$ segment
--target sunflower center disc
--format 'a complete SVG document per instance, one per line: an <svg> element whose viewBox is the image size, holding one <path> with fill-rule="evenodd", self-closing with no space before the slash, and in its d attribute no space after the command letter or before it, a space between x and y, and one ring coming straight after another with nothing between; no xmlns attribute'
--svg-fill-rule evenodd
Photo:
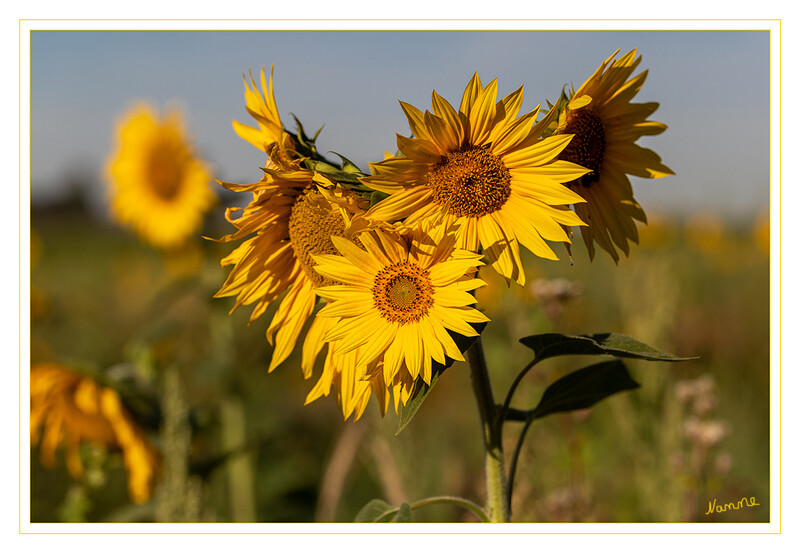
<svg viewBox="0 0 800 553"><path fill-rule="evenodd" d="M470 148L444 155L428 175L428 181L433 190L433 200L440 205L447 205L455 216L479 217L500 209L509 197L511 176L508 170L500 159L485 148Z"/></svg>
<svg viewBox="0 0 800 553"><path fill-rule="evenodd" d="M331 285L336 283L313 270L315 263L310 255L330 254L339 255L331 240L331 236L343 236L345 231L344 221L340 213L334 209L325 209L318 205L313 205L309 200L309 191L297 198L292 208L288 227L290 240L297 260L315 287Z"/></svg>
<svg viewBox="0 0 800 553"><path fill-rule="evenodd" d="M402 324L419 321L426 314L433 303L433 288L427 271L410 262L404 262L386 267L377 274L372 290L375 305L385 319Z"/></svg>
<svg viewBox="0 0 800 553"><path fill-rule="evenodd" d="M559 159L573 162L593 171L572 182L568 185L576 184L588 187L599 179L598 173L601 167L604 157L606 145L605 132L602 121L598 114L590 108L583 108L572 112L568 118L564 134L574 134L573 138L559 156Z"/></svg>
<svg viewBox="0 0 800 553"><path fill-rule="evenodd" d="M176 196L180 187L181 173L178 161L171 151L164 149L158 149L152 153L147 168L147 179L156 195L166 200L171 200Z"/></svg>

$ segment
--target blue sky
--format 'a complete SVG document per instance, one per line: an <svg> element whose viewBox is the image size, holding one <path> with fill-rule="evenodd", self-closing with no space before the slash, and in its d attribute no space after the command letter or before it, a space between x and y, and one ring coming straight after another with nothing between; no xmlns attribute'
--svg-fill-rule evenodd
<svg viewBox="0 0 800 553"><path fill-rule="evenodd" d="M395 151L395 133L410 134L397 99L428 109L433 88L456 105L470 76L477 70L484 82L498 77L501 96L525 85L524 111L557 96L563 85L580 85L612 51L637 48L650 75L636 101L657 101L662 105L652 118L670 125L666 133L639 142L654 149L677 176L656 180L632 179L637 198L648 212L709 210L744 218L769 205L769 32L763 31L106 31L32 31L30 41L32 202L57 196L66 175L88 172L97 177L97 198L103 198L101 169L113 145L114 121L139 99L160 107L171 101L181 103L197 150L213 165L215 178L235 182L257 181L264 156L234 133L230 120L252 123L244 108L242 73L274 64L276 97L285 124L292 126L291 112L312 132L324 124L318 143L320 150L341 152L365 169L368 161L381 160L384 150Z"/></svg>

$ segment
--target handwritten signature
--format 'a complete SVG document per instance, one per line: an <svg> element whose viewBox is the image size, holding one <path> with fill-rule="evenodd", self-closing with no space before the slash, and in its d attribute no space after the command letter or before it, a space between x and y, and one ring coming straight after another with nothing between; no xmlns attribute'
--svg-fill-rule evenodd
<svg viewBox="0 0 800 553"><path fill-rule="evenodd" d="M709 515L714 512L721 513L730 510L737 510L746 507L750 507L759 506L760 504L756 502L755 496L748 498L744 497L737 502L729 502L721 505L717 505L717 500L715 497L713 501L709 501L709 506L708 511L704 514Z"/></svg>

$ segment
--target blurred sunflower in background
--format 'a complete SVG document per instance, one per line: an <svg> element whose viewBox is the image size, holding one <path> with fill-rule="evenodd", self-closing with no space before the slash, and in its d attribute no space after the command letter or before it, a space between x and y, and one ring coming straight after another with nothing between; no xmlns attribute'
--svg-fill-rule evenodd
<svg viewBox="0 0 800 553"><path fill-rule="evenodd" d="M133 109L118 123L116 151L111 155L108 171L112 194L111 212L121 224L131 227L144 240L157 248L172 249L183 245L199 230L204 215L215 203L217 198L210 186L210 177L206 163L196 156L189 143L180 112L170 110L160 119L149 106L142 104Z"/></svg>
<svg viewBox="0 0 800 553"><path fill-rule="evenodd" d="M31 445L39 443L41 464L47 468L54 468L56 464L56 450L63 445L68 472L76 479L81 478L84 471L80 451L81 444L90 443L121 450L128 477L128 489L132 502L145 503L152 495L156 478L160 470L160 456L146 435L124 406L118 393L90 378L58 364L50 363L32 365L30 373L30 429Z"/></svg>
<svg viewBox="0 0 800 553"><path fill-rule="evenodd" d="M554 136L575 135L572 140L560 153L557 159L577 163L590 171L566 184L584 200L574 205L574 209L586 225L580 229L591 260L595 254L594 242L609 253L616 263L619 259L618 248L628 256L629 252L628 240L638 244L639 236L634 220L647 223L645 212L634 198L628 174L644 178L659 178L674 174L654 151L634 144L641 136L661 134L667 127L664 123L646 120L659 107L657 102L639 103L630 102L643 85L647 76L646 70L629 80L629 78L641 61L635 49L614 61L619 50L606 59L592 76L583 83L580 88L563 95L554 108L558 116Z"/></svg>
<svg viewBox="0 0 800 553"><path fill-rule="evenodd" d="M390 195L370 209L366 217L389 222L403 220L405 226L412 228L442 223L446 226L457 225L457 246L473 252L483 249L492 267L508 280L525 283L519 250L519 243L541 258L558 259L546 241L569 242L569 237L564 227L583 225L582 221L568 206L585 200L562 184L580 178L588 171L572 162L556 159L570 141L571 136L555 136L540 140L547 121L534 124L540 108L517 118L524 97L522 87L497 102L497 79L484 87L476 73L467 85L458 110L434 91L432 95L432 112L424 112L406 103L400 102L412 132L412 137L397 136L398 155L370 165L373 175L361 179L364 185Z"/></svg>
<svg viewBox="0 0 800 553"><path fill-rule="evenodd" d="M377 229L359 234L362 248L350 241L334 236L332 240L341 255L315 255L316 271L337 284L321 287L316 292L329 302L318 314L318 318L333 318L323 340L334 343L341 353L359 349L359 359L356 365L355 380L375 380L379 386L393 386L395 407L407 400L417 379L429 384L433 375L433 362L446 366L447 358L464 361L460 350L449 331L467 337L479 335L471 324L487 322L488 318L471 306L477 301L471 292L485 284L475 276L482 255L456 248L456 236L440 227L429 232L416 231L406 236ZM386 401L378 397L384 413Z"/></svg>

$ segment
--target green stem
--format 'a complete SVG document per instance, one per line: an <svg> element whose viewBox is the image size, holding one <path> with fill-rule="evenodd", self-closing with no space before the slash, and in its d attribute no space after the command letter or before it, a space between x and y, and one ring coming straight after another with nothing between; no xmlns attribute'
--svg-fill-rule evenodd
<svg viewBox="0 0 800 553"><path fill-rule="evenodd" d="M492 392L486 361L480 336L468 350L468 356L471 373L472 386L478 405L484 440L487 486L487 506L490 522L510 522L510 516L507 497L506 476L502 446L502 425Z"/></svg>
<svg viewBox="0 0 800 553"><path fill-rule="evenodd" d="M516 469L519 457L526 434L530 426L534 419L531 415L526 421L524 426L519 436L512 458L508 475L508 482L507 489L509 508L510 510L510 504L512 497Z"/></svg>
<svg viewBox="0 0 800 553"><path fill-rule="evenodd" d="M478 505L466 499L452 496L439 496L420 500L409 505L412 510L429 505L440 503L447 503L454 504L468 510L474 514L483 522L490 522L490 521L483 509Z"/></svg>
<svg viewBox="0 0 800 553"><path fill-rule="evenodd" d="M505 421L510 410L510 404L516 389L524 377L538 362L540 358L535 357L529 364L525 366L519 374L518 374L510 387L505 400L500 410L499 415L500 421Z"/></svg>

